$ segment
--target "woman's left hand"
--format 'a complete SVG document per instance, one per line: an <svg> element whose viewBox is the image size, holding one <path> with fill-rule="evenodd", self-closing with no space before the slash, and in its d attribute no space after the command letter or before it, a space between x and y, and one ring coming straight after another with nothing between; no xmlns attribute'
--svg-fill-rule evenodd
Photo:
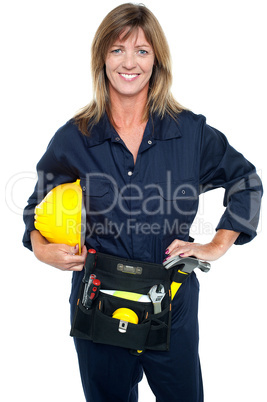
<svg viewBox="0 0 267 402"><path fill-rule="evenodd" d="M217 232L212 241L206 244L201 244L197 243L187 242L176 239L167 247L165 260L178 255L184 258L185 257L193 256L199 259L206 261L212 261L216 260L222 256L228 250L238 237L240 233L223 229L217 230Z"/></svg>
<svg viewBox="0 0 267 402"><path fill-rule="evenodd" d="M212 243L202 244L196 243L186 242L176 239L170 245L166 251L166 259L165 260L178 255L184 258L185 257L193 256L199 259L206 261L213 261L221 257L224 253L216 245Z"/></svg>

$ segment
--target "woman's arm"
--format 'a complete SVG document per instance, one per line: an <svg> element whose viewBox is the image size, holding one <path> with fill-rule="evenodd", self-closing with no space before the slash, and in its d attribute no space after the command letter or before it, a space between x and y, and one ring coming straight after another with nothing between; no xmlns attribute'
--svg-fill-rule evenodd
<svg viewBox="0 0 267 402"><path fill-rule="evenodd" d="M166 251L167 259L171 257L179 255L182 257L186 257L193 256L199 259L207 261L213 261L221 257L234 243L238 237L240 233L231 230L220 229L216 233L212 241L206 244L193 243L189 242L185 242L177 239L172 242L169 246Z"/></svg>
<svg viewBox="0 0 267 402"><path fill-rule="evenodd" d="M201 134L202 141L200 151L200 192L203 193L221 187L225 189L223 203L225 210L216 228L218 230L222 229L239 233L234 244L242 245L252 240L256 235L256 231L259 219L262 191L263 191L261 181L256 172L255 166L251 163L239 152L232 147L225 136L217 130L205 124L204 125ZM231 235L228 232L227 237ZM217 241L217 235L215 240Z"/></svg>
<svg viewBox="0 0 267 402"><path fill-rule="evenodd" d="M40 233L35 227L34 223L35 217L35 208L43 199L51 189L61 184L75 182L79 177L79 171L70 162L72 153L75 152L83 146L83 139L74 125L69 122L58 130L50 142L49 146L37 165L38 179L33 193L28 200L28 204L24 210L25 231L23 239L23 244L29 249L34 251L35 256L41 261L62 270L82 271L87 252L85 247L82 248L81 255L77 255L78 251L78 246L74 247L64 244L57 244L49 243ZM75 149L74 144L78 144Z"/></svg>
<svg viewBox="0 0 267 402"><path fill-rule="evenodd" d="M87 252L86 246L83 246L81 255L77 255L78 249L78 244L74 247L68 246L70 245L49 243L37 230L33 230L30 235L32 247L34 253L37 259L47 264L64 271L82 271L86 258Z"/></svg>

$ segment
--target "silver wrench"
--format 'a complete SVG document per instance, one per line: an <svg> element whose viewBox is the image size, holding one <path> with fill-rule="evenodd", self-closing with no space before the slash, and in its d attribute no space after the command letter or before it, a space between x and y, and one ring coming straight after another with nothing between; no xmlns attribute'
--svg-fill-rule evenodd
<svg viewBox="0 0 267 402"><path fill-rule="evenodd" d="M149 290L148 295L150 298L154 308L154 314L157 314L161 312L161 303L165 295L164 286L161 284L157 285L155 285Z"/></svg>

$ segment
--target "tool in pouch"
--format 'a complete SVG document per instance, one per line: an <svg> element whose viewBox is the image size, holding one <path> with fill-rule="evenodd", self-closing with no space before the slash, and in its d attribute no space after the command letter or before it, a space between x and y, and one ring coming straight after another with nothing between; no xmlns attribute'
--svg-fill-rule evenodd
<svg viewBox="0 0 267 402"><path fill-rule="evenodd" d="M161 284L157 285L155 285L149 290L148 294L153 304L154 310L154 314L158 314L162 311L161 304L162 301L165 296L166 292L164 290L164 286Z"/></svg>
<svg viewBox="0 0 267 402"><path fill-rule="evenodd" d="M99 279L97 279L95 274L91 273L94 268L96 255L96 251L93 249L89 249L88 251L88 255L86 260L84 278L83 276L84 290L82 300L82 304L86 309L90 309L94 300L98 298L97 297L99 293L101 283Z"/></svg>
<svg viewBox="0 0 267 402"><path fill-rule="evenodd" d="M172 283L171 284L171 301L174 297L182 284L193 271L195 268L199 268L202 272L208 272L210 269L210 263L206 262L207 261L202 261L193 257L186 257L182 258L179 255L167 260L163 264L166 270L172 269L175 267L179 268L174 274Z"/></svg>
<svg viewBox="0 0 267 402"><path fill-rule="evenodd" d="M119 332L124 333L127 331L128 323L138 324L139 318L135 311L131 309L125 307L121 307L116 309L112 315L112 317L119 320L119 324L118 329ZM108 290L102 289L101 292L102 293L123 299L143 303L150 303L150 299L148 295L145 295L131 292L114 290Z"/></svg>

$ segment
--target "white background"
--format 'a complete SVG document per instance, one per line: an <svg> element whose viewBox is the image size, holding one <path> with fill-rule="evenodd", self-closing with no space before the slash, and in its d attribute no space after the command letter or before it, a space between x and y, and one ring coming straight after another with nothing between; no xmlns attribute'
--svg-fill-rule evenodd
<svg viewBox="0 0 267 402"><path fill-rule="evenodd" d="M1 7L1 137L2 141L1 152L1 244L2 254L0 294L1 298L1 377L0 399L5 402L21 400L29 402L84 402L73 342L69 335L69 313L68 298L70 289L71 273L64 273L38 262L30 252L22 247L21 241L24 229L21 214L35 183L35 167L54 132L91 99L90 58L90 46L94 33L104 16L121 1L59 0L10 0ZM256 165L261 177L265 182L266 158L266 31L266 9L263 0L235 0L169 1L148 0L144 2L158 18L166 34L172 52L174 77L173 92L178 101L195 112L205 114L208 122L226 134L231 144ZM267 348L266 301L266 233L264 227L266 205L263 205L258 237L251 243L241 247L236 245L220 260L212 264L212 271L208 274L198 273L201 286L199 318L200 322L200 347L206 402L263 402L267 400L266 381ZM192 235L199 242L209 241L223 210L222 203L223 192L219 190L204 196ZM144 379L140 386L140 402L156 401Z"/></svg>

